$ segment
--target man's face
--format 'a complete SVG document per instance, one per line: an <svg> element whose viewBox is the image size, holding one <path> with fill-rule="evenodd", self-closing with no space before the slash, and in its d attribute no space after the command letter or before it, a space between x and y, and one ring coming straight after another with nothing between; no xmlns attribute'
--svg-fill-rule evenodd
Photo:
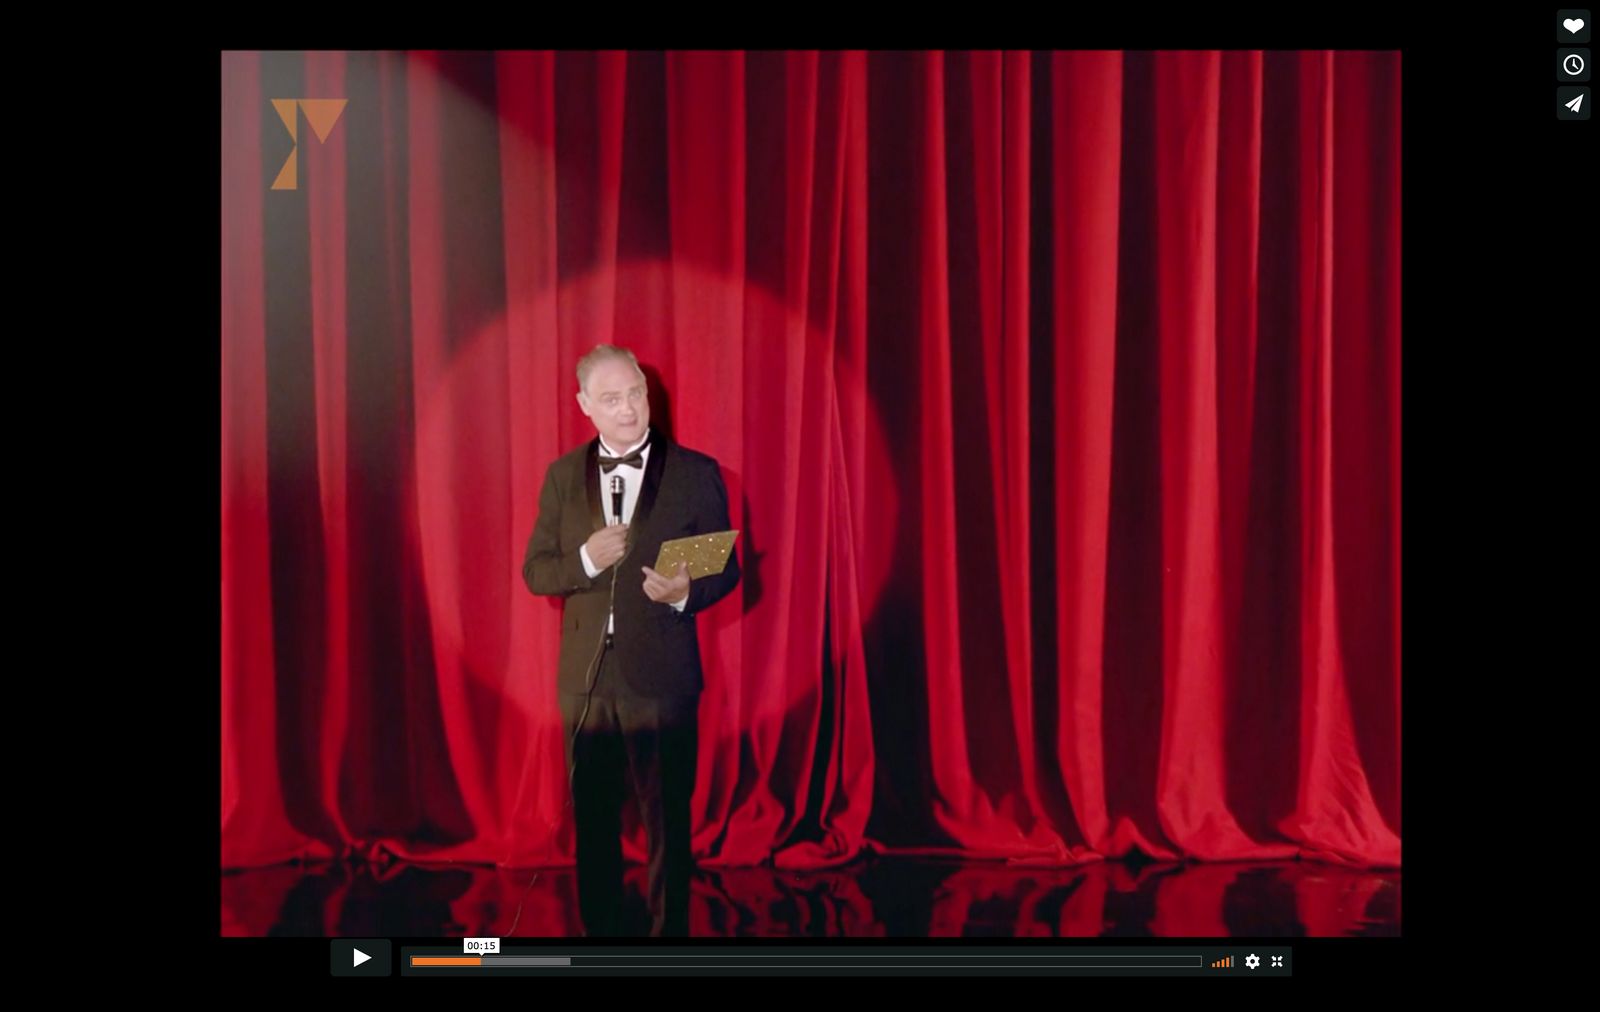
<svg viewBox="0 0 1600 1012"><path fill-rule="evenodd" d="M590 419L605 442L616 452L622 452L643 438L649 423L649 406L645 381L625 359L608 358L600 361L589 374L586 390L578 394L579 406Z"/></svg>

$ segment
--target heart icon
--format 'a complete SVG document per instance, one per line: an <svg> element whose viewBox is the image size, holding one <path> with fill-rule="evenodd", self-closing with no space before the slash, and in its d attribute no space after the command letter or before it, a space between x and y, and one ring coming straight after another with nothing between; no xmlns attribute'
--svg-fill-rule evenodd
<svg viewBox="0 0 1600 1012"><path fill-rule="evenodd" d="M1584 26L1585 22L1581 19L1567 19L1563 22L1563 26L1570 32L1574 34L1578 33Z"/></svg>

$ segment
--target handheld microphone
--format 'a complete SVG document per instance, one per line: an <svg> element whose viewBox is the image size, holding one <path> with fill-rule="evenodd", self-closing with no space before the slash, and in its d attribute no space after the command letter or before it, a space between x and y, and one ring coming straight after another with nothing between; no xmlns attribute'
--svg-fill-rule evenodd
<svg viewBox="0 0 1600 1012"><path fill-rule="evenodd" d="M624 479L619 475L614 475L610 478L614 521L620 525L622 518L624 491Z"/></svg>

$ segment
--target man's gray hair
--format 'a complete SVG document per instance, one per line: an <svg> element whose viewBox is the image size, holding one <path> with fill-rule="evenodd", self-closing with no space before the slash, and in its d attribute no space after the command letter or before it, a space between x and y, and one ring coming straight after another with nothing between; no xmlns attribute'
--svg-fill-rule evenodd
<svg viewBox="0 0 1600 1012"><path fill-rule="evenodd" d="M629 349L607 344L599 344L578 360L576 369L579 391L586 394L587 390L587 381L592 371L601 361L609 359L623 360L630 364L641 380L645 380L645 375L639 365L636 356Z"/></svg>

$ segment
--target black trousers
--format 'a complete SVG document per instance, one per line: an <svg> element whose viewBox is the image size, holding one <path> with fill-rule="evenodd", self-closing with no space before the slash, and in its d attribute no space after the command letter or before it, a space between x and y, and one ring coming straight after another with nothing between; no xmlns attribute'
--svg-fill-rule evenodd
<svg viewBox="0 0 1600 1012"><path fill-rule="evenodd" d="M649 699L624 692L616 652L606 649L602 657L588 713L574 743L573 731L584 712L585 695L560 693L560 699L575 812L579 906L587 936L622 934L623 865L621 843L621 812L627 779L631 780L648 838L648 897L652 936L688 936L688 889L693 868L690 840L690 803L696 776L698 695Z"/></svg>

